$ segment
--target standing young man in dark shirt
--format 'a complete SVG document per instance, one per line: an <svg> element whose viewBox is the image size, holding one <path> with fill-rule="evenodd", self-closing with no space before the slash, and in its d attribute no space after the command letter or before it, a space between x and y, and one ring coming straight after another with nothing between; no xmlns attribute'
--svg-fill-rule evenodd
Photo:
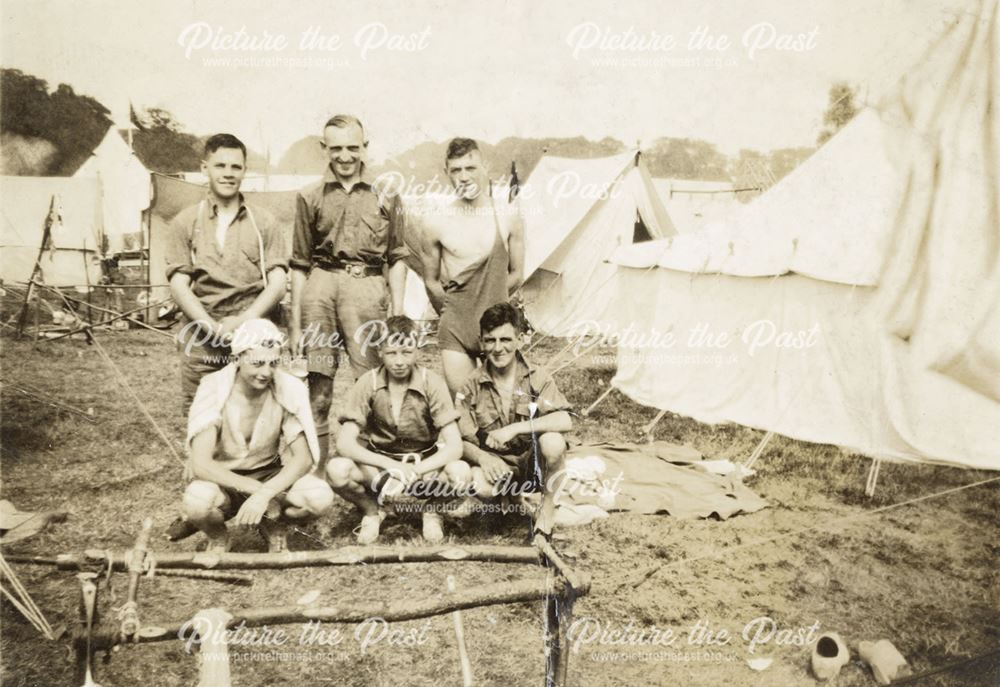
<svg viewBox="0 0 1000 687"><path fill-rule="evenodd" d="M362 123L354 116L340 115L331 118L324 127L322 145L331 159L323 180L298 195L292 257L292 305L290 337L293 350L303 349L308 358L310 396L324 461L328 450L329 421L333 384L338 366L337 349L344 346L355 378L380 364L376 348L365 341L377 338L385 316L401 312L406 273L402 258L409 254L403 242L402 210L397 197L381 197L364 171L367 143Z"/></svg>

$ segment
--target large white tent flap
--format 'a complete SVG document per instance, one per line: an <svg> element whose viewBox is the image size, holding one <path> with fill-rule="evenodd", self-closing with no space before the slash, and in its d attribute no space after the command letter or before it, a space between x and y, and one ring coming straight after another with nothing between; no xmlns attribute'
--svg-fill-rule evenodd
<svg viewBox="0 0 1000 687"><path fill-rule="evenodd" d="M859 115L801 167L746 208L699 233L618 250L614 300L607 313L620 340L615 386L640 403L687 415L704 422L735 422L809 441L835 444L874 457L1000 470L996 440L1000 416L1000 224L997 220L998 169L997 104L997 0L987 0L975 11L956 16L955 25L908 77L896 97Z"/></svg>
<svg viewBox="0 0 1000 687"><path fill-rule="evenodd" d="M969 387L1000 402L1000 42L997 0L982 2L981 12L958 16L934 52L906 74L887 114L907 189L891 237L893 248L882 282L881 297L888 328L922 364L949 375Z"/></svg>

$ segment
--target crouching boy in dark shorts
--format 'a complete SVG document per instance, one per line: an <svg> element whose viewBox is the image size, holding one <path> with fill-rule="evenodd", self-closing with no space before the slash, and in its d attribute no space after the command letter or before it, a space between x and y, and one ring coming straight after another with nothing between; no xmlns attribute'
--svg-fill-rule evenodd
<svg viewBox="0 0 1000 687"><path fill-rule="evenodd" d="M473 488L479 498L522 494L527 490L542 488L541 506L535 516L535 530L546 536L551 534L554 517L554 494L550 486L555 486L563 468L566 444L562 433L572 430L571 407L547 371L533 367L520 352L524 322L518 310L508 303L498 303L485 310L480 320L481 349L486 357L481 368L470 376L455 399L460 416L459 427L464 441L463 457L472 467Z"/></svg>
<svg viewBox="0 0 1000 687"><path fill-rule="evenodd" d="M362 375L349 393L339 420L342 424L336 443L337 455L327 464L327 477L336 493L360 508L363 515L357 538L360 545L376 542L386 511L381 506L385 498L400 494L405 490L436 494L442 491L425 483L438 482L442 489L468 487L471 478L469 466L461 461L462 443L457 424L458 416L444 380L436 373L416 364L418 349L418 332L415 323L407 317L397 316L386 320L387 333L379 348L381 366ZM422 526L424 538L432 543L443 540L441 513L424 510ZM417 483L422 483L429 489L416 489Z"/></svg>
<svg viewBox="0 0 1000 687"><path fill-rule="evenodd" d="M255 319L242 324L234 333L231 349L236 360L223 368L202 378L189 412L188 443L193 478L183 494L183 518L207 534L210 551L228 551L229 542L225 521L232 518L237 525L261 525L271 551L286 550L284 523L322 515L333 503L333 495L327 482L318 474L319 449L306 387L301 381L279 367L282 335L269 320Z"/></svg>

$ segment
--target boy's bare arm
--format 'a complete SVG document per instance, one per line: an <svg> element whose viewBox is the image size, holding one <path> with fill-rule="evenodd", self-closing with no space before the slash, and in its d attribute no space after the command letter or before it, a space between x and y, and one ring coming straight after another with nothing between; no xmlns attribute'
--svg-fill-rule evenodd
<svg viewBox="0 0 1000 687"><path fill-rule="evenodd" d="M423 474L441 469L446 465L462 458L463 452L463 442L456 422L451 422L440 430L439 439L444 444L433 454L425 460L421 461L417 469L418 473Z"/></svg>
<svg viewBox="0 0 1000 687"><path fill-rule="evenodd" d="M367 449L358 442L358 437L360 433L360 427L354 422L348 421L343 423L337 438L337 452L342 457L348 458L356 462L386 470L391 470L398 467L398 462Z"/></svg>
<svg viewBox="0 0 1000 687"><path fill-rule="evenodd" d="M192 440L190 465L195 478L215 483L222 487L232 489L245 494L253 494L260 488L261 482L255 479L235 473L214 460L214 454L218 433L217 427L206 428Z"/></svg>

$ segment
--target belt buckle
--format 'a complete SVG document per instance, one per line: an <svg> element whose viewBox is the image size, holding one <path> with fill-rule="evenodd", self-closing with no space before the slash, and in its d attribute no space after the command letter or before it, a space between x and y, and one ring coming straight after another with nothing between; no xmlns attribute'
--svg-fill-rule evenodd
<svg viewBox="0 0 1000 687"><path fill-rule="evenodd" d="M353 264L348 264L347 267L348 274L353 277L359 278L364 276L364 269L361 265Z"/></svg>

